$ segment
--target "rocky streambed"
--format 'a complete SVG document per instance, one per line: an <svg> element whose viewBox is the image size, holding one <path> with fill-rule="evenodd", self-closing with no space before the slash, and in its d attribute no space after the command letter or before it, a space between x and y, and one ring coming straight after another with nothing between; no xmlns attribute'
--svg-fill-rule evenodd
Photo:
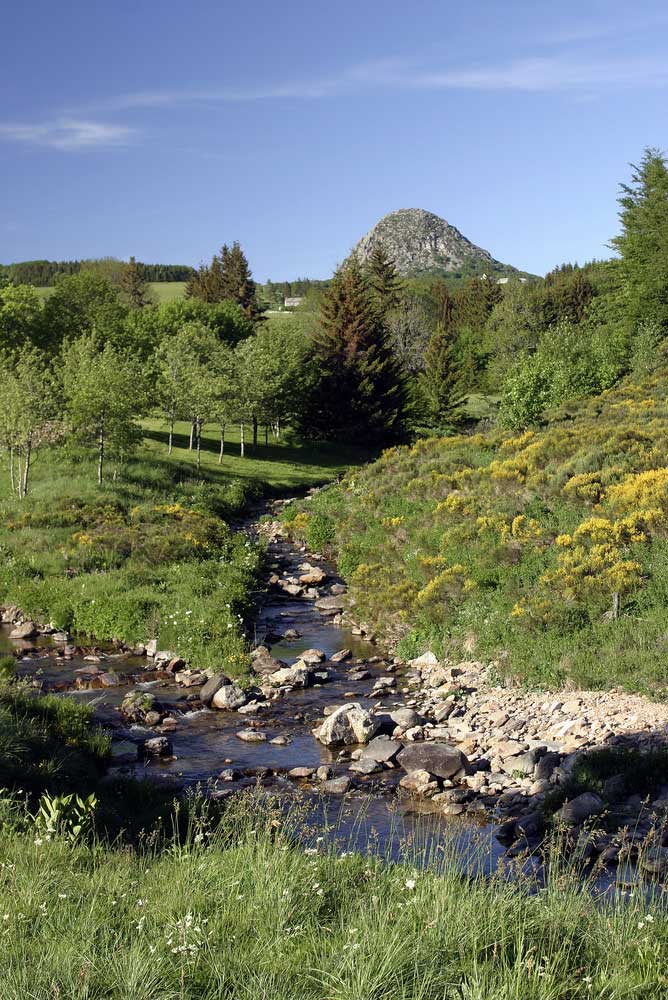
<svg viewBox="0 0 668 1000"><path fill-rule="evenodd" d="M668 769L663 784L661 770L668 741L668 707L617 691L538 694L494 682L494 664L441 662L429 651L407 664L382 652L357 622L343 582L319 554L305 552L283 536L280 522L259 517L280 508L280 502L257 511L255 521L242 527L266 537L270 570L255 624L253 674L249 685L189 669L183 661L150 642L134 650L76 646L67 635L24 620L17 608L4 608L1 644L18 655L18 672L39 689L61 691L93 702L98 719L113 729L113 771L186 785L203 784L211 795L226 796L251 785L301 794L314 801L324 822L335 820L337 835L360 846L371 836L389 849L417 831L416 817L429 838L456 830L466 853L472 843L486 842L486 864L493 866L502 855L536 854L551 826L559 823L567 843L584 859L611 868L630 860L660 878L668 869ZM575 781L584 754L600 753L609 774L592 790ZM647 754L655 766L649 784L629 776L629 753Z"/></svg>

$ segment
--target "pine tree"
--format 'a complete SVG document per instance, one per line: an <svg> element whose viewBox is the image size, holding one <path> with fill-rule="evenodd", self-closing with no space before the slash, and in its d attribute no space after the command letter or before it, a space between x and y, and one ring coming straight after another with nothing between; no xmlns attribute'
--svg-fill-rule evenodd
<svg viewBox="0 0 668 1000"><path fill-rule="evenodd" d="M461 408L464 400L463 381L456 354L453 336L439 323L430 341L424 357L424 368L418 379L419 415L430 428L445 429L454 426L461 418Z"/></svg>
<svg viewBox="0 0 668 1000"><path fill-rule="evenodd" d="M146 284L143 278L142 272L140 267L137 263L134 256L131 256L127 264L124 266L121 277L121 290L126 300L133 309L140 309L147 305L149 301Z"/></svg>
<svg viewBox="0 0 668 1000"><path fill-rule="evenodd" d="M355 261L346 265L336 273L322 302L319 326L313 338L315 352L322 376L314 405L311 409L307 431L327 437L374 441L390 438L399 432L403 416L404 396L400 372L387 342L386 332L366 279Z"/></svg>
<svg viewBox="0 0 668 1000"><path fill-rule="evenodd" d="M387 254L384 244L380 241L374 244L366 266L371 293L382 316L386 316L388 312L398 307L401 301L402 284L394 264Z"/></svg>
<svg viewBox="0 0 668 1000"><path fill-rule="evenodd" d="M226 244L222 248L220 256L221 268L221 297L241 306L246 316L254 322L259 321L263 314L257 300L257 290L248 261L239 244L236 240L230 249Z"/></svg>
<svg viewBox="0 0 668 1000"><path fill-rule="evenodd" d="M632 183L621 185L622 194L619 199L622 233L610 242L620 252L629 316L632 324L655 321L664 331L668 330L668 199L668 165L663 155L656 149L646 149L640 165L633 165Z"/></svg>

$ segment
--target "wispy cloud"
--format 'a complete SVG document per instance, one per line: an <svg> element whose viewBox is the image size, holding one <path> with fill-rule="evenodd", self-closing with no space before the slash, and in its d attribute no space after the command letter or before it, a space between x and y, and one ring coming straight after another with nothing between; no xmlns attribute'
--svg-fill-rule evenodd
<svg viewBox="0 0 668 1000"><path fill-rule="evenodd" d="M67 152L97 149L125 145L130 142L136 130L124 125L111 124L88 120L66 119L58 119L54 121L30 124L14 123L0 124L0 139L38 146L46 147Z"/></svg>

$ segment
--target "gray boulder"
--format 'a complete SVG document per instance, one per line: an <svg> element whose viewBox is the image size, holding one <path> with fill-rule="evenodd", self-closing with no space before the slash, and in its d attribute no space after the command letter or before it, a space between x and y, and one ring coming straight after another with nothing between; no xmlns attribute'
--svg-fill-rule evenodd
<svg viewBox="0 0 668 1000"><path fill-rule="evenodd" d="M397 756L398 763L408 772L423 770L442 779L449 779L459 772L468 770L468 760L462 752L451 746L441 743L422 742L412 744L404 748Z"/></svg>
<svg viewBox="0 0 668 1000"><path fill-rule="evenodd" d="M232 711L244 705L248 700L248 696L246 692L236 684L232 683L220 686L213 696L211 704L213 708Z"/></svg>
<svg viewBox="0 0 668 1000"><path fill-rule="evenodd" d="M585 792L566 803L557 811L556 816L558 820L567 825L572 826L578 825L593 816L601 813L604 808L604 801L597 795L590 792Z"/></svg>
<svg viewBox="0 0 668 1000"><path fill-rule="evenodd" d="M210 705L214 696L220 688L231 683L228 677L220 673L216 673L209 678L203 686L200 695L200 700L206 705Z"/></svg>
<svg viewBox="0 0 668 1000"><path fill-rule="evenodd" d="M360 760L368 760L383 763L393 760L402 748L402 743L391 739L385 735L379 735L372 739L369 744L365 746L360 755Z"/></svg>
<svg viewBox="0 0 668 1000"><path fill-rule="evenodd" d="M27 621L14 627L9 634L9 638L14 639L26 639L35 637L38 633L35 623L31 621Z"/></svg>
<svg viewBox="0 0 668 1000"><path fill-rule="evenodd" d="M357 702L353 702L336 708L325 720L319 728L316 734L318 740L326 745L350 745L368 743L378 730L380 723Z"/></svg>
<svg viewBox="0 0 668 1000"><path fill-rule="evenodd" d="M138 746L138 755L140 759L155 757L163 757L172 755L172 745L170 740L164 736L157 736L142 741Z"/></svg>

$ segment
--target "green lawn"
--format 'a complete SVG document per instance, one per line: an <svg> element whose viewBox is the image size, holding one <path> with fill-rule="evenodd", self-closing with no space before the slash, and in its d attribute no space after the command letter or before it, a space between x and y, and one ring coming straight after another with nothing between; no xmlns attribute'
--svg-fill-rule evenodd
<svg viewBox="0 0 668 1000"><path fill-rule="evenodd" d="M161 304L183 298L187 282L151 282L147 284L152 298L157 304Z"/></svg>
<svg viewBox="0 0 668 1000"><path fill-rule="evenodd" d="M246 457L240 458L240 427L233 424L226 429L224 462L219 465L220 431L216 425L205 425L202 436L201 470L204 475L215 482L226 483L232 478L263 486L268 491L285 492L331 481L346 470L374 457L372 449L325 442L296 443L288 438L277 442L270 433L265 445L264 429L260 429L257 450L252 448L252 429L249 424L245 429L246 444ZM139 457L146 460L156 459L181 469L185 474L192 475L196 472L196 453L188 449L190 424L183 422L176 424L172 457L167 454L168 427L165 421L158 419L144 420L145 438Z"/></svg>

